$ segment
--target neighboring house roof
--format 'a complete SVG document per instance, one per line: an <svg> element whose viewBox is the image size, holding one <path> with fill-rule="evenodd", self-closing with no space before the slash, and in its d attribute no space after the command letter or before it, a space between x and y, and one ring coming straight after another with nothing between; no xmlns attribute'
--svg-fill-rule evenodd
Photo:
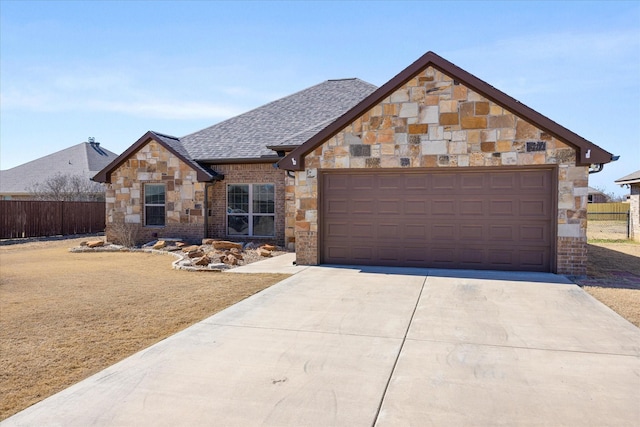
<svg viewBox="0 0 640 427"><path fill-rule="evenodd" d="M588 193L589 195L594 194L599 194L606 195L606 194L599 190L592 187L588 187Z"/></svg>
<svg viewBox="0 0 640 427"><path fill-rule="evenodd" d="M640 170L638 170L615 181L615 183L620 185L640 183Z"/></svg>
<svg viewBox="0 0 640 427"><path fill-rule="evenodd" d="M377 87L361 80L355 78L351 79L329 80L272 102L265 105L179 139L192 158L198 161L211 162L236 159L251 159L263 157L275 157L275 153L268 147L297 145L307 140L297 136L311 132L313 134L339 117L377 89Z"/></svg>
<svg viewBox="0 0 640 427"><path fill-rule="evenodd" d="M137 141L124 152L91 178L97 182L110 182L111 176L111 172L123 163L140 148L153 140L159 143L191 167L197 172L197 179L200 181L213 181L221 179L223 176L191 159L187 151L181 143L180 138L152 131L148 131Z"/></svg>
<svg viewBox="0 0 640 427"><path fill-rule="evenodd" d="M116 158L116 154L95 143L84 142L73 146L4 171L0 171L0 194L16 195L29 194L31 186L45 181L58 174L67 175L81 175L90 178Z"/></svg>
<svg viewBox="0 0 640 427"><path fill-rule="evenodd" d="M335 135L371 108L390 95L426 68L431 66L506 109L562 141L572 146L577 150L576 161L579 165L601 164L612 162L612 154L585 139L523 104L480 79L432 52L428 52L362 101L352 109L313 136L278 162L278 167L288 170L304 170L304 157L313 150Z"/></svg>
<svg viewBox="0 0 640 427"><path fill-rule="evenodd" d="M268 160L275 162L280 158L276 151L289 151L308 139L376 90L376 86L358 79L352 78L326 81L199 131L180 138L149 131L116 159L92 178L96 182L110 182L110 174L140 148L151 140L155 140L197 171L199 181L210 181L222 178L205 164L264 162Z"/></svg>

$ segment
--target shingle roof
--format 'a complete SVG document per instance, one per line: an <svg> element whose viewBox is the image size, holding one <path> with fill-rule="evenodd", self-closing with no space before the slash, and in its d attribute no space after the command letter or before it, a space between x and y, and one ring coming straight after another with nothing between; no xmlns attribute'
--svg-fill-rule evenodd
<svg viewBox="0 0 640 427"><path fill-rule="evenodd" d="M349 110L377 89L374 85L355 78L353 79L329 80L267 104L245 113L181 138L180 141L192 159L199 161L210 161L230 159L252 159L275 156L274 152L266 147L297 145L301 143Z"/></svg>
<svg viewBox="0 0 640 427"><path fill-rule="evenodd" d="M627 184L636 183L640 182L640 170L638 170L615 181L615 183L623 185L623 184Z"/></svg>
<svg viewBox="0 0 640 427"><path fill-rule="evenodd" d="M35 184L43 182L57 174L70 175L82 175L88 179L115 159L118 155L95 143L84 142L26 163L0 172L0 194L29 194L29 188Z"/></svg>

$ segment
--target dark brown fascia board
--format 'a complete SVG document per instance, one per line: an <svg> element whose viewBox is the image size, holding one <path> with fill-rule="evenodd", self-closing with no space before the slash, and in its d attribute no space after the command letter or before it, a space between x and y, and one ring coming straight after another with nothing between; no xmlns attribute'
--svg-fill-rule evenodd
<svg viewBox="0 0 640 427"><path fill-rule="evenodd" d="M93 181L105 183L111 183L111 173L117 168L124 163L127 159L141 148L152 140L158 143L188 165L192 167L196 172L198 181L203 182L211 181L213 176L204 171L200 165L182 155L166 144L152 131L148 131L124 152L92 178Z"/></svg>
<svg viewBox="0 0 640 427"><path fill-rule="evenodd" d="M292 151L300 146L300 144L296 144L294 145L280 145L266 146L266 148L267 148L274 151L283 151L288 152Z"/></svg>
<svg viewBox="0 0 640 427"><path fill-rule="evenodd" d="M358 104L278 162L278 167L287 170L304 170L304 160L305 156L384 99L429 66L433 67L513 113L532 123L540 129L569 144L577 150L578 154L576 163L580 165L586 165L612 162L612 154L567 129L499 90L434 53L429 51Z"/></svg>

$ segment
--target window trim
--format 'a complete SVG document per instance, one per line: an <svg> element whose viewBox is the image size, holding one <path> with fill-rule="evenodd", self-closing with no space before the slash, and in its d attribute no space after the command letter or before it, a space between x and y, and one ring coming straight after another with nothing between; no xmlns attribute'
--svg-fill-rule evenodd
<svg viewBox="0 0 640 427"><path fill-rule="evenodd" d="M241 237L270 238L275 238L277 233L276 226L277 228L276 188L276 184L271 182L242 182L238 183L227 183L225 190L225 235L228 237L232 237L236 238ZM273 193L274 213L253 213L253 205L255 201L253 198L253 189L254 185L271 185L273 188ZM229 212L229 188L232 186L248 186L248 206L249 212L243 213L233 214ZM273 235L259 235L253 234L253 217L273 217ZM248 217L248 234L229 234L229 216L244 216Z"/></svg>
<svg viewBox="0 0 640 427"><path fill-rule="evenodd" d="M145 182L143 185L143 195L142 199L143 207L143 226L149 228L162 228L166 227L167 221L166 196L167 198L167 184L160 182ZM147 186L153 186L151 185L160 186L164 189L164 203L161 204L157 203L146 203L147 190ZM147 224L147 207L163 207L163 225L155 224Z"/></svg>

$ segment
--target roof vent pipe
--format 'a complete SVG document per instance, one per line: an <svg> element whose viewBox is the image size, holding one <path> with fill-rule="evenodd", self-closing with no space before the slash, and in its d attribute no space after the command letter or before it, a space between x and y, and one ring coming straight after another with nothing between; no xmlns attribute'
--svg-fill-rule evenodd
<svg viewBox="0 0 640 427"><path fill-rule="evenodd" d="M89 144L93 145L95 142L95 138L93 137L88 137L88 140Z"/></svg>

